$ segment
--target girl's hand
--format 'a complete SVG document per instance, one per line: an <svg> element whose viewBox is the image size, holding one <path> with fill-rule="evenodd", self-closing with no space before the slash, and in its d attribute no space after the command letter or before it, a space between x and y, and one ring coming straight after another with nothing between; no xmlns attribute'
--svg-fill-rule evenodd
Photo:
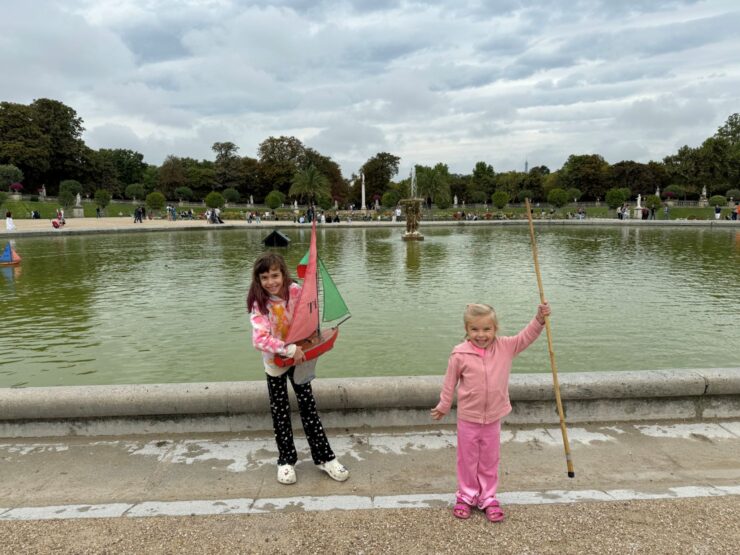
<svg viewBox="0 0 740 555"><path fill-rule="evenodd" d="M435 420L439 420L446 415L442 412L435 408L434 408L430 410L431 414L431 417Z"/></svg>
<svg viewBox="0 0 740 555"><path fill-rule="evenodd" d="M545 316L549 316L551 313L551 309L546 300L545 303L538 305L538 308L536 317L539 323L545 325Z"/></svg>
<svg viewBox="0 0 740 555"><path fill-rule="evenodd" d="M300 364L306 360L305 354L302 349L298 346L296 346L296 349L294 354L293 357L294 362L296 365Z"/></svg>

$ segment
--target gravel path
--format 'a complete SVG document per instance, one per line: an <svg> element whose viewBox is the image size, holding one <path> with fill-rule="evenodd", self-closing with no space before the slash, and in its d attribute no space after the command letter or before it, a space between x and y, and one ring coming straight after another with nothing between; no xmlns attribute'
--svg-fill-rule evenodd
<svg viewBox="0 0 740 555"><path fill-rule="evenodd" d="M405 553L524 553L528 554L573 553L625 554L632 553L669 554L681 553L712 554L737 553L740 542L740 496L716 498L506 507L507 521L490 525L478 511L467 521L455 520L447 509L421 509L277 513L245 516L93 519L85 520L0 522L0 552L5 553L290 553Z"/></svg>

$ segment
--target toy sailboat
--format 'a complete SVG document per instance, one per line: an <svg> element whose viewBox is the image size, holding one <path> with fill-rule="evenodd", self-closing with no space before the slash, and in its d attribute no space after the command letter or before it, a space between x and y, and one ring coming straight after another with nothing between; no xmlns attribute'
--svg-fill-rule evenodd
<svg viewBox="0 0 740 555"><path fill-rule="evenodd" d="M0 266L12 266L17 265L21 262L21 258L15 251L11 245L9 241L0 257Z"/></svg>
<svg viewBox="0 0 740 555"><path fill-rule="evenodd" d="M312 226L309 250L299 263L297 271L298 277L304 279L301 293L297 302L292 323L285 340L286 344L296 343L303 350L307 361L314 359L332 349L338 335L338 326L350 317L349 310L321 259L317 256L316 237L316 224L315 219ZM276 356L275 365L282 367L294 366L294 359ZM322 330L319 322L338 322L332 327ZM319 303L319 282L321 284L322 304ZM320 306L324 309L320 318Z"/></svg>

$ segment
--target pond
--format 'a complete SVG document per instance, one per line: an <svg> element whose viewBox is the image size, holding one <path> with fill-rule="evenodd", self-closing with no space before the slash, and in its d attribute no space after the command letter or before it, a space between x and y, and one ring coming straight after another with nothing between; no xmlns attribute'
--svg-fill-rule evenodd
<svg viewBox="0 0 740 555"><path fill-rule="evenodd" d="M245 298L253 260L263 249L261 241L270 230L252 229L19 238L14 242L24 261L18 269L0 268L0 302L3 324L0 336L0 387L97 384L263 380L261 357L252 348ZM740 232L733 229L639 228L561 226L537 229L541 271L546 294L551 303L554 347L560 372L738 366L738 304L740 297ZM466 302L486 302L496 307L504 334L514 334L533 317L539 297L526 226L447 227L424 228L425 242L401 242L401 228L319 229L319 252L353 313L342 327L335 349L319 360L318 375L332 377L443 374L451 348L463 338L462 311ZM545 333L541 338L515 361L514 372L550 372ZM292 269L308 248L309 227L283 230L293 241L283 252Z"/></svg>

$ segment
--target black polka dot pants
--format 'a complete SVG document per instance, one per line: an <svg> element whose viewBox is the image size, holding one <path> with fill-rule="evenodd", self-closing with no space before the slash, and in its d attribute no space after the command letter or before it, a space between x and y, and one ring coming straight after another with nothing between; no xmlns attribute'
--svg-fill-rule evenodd
<svg viewBox="0 0 740 555"><path fill-rule="evenodd" d="M335 458L317 412L315 400L310 383L298 385L294 382L293 377L295 367L291 367L289 371L278 377L267 375L267 382L274 433L279 453L278 465L290 464L295 465L297 461L297 454L294 442L291 419L291 413L288 394L287 381L289 377L298 402L299 411L304 430L310 449L313 462L319 464L327 462Z"/></svg>

